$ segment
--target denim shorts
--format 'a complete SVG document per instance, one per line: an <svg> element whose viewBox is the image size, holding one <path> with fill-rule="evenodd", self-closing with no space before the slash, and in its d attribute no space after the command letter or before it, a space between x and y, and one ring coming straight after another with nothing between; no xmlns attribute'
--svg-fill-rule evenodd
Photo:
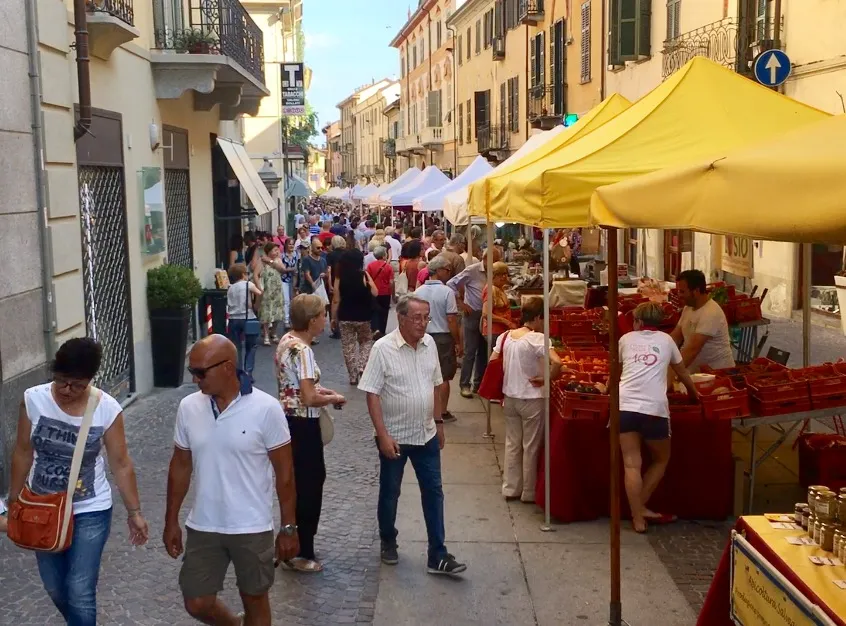
<svg viewBox="0 0 846 626"><path fill-rule="evenodd" d="M671 437L670 419L631 411L620 411L620 433L626 433L635 432L640 434L644 440L651 441L665 440Z"/></svg>

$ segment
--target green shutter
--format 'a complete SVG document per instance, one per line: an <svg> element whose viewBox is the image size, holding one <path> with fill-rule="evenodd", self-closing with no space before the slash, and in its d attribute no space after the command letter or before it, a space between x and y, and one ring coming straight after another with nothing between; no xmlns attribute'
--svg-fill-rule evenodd
<svg viewBox="0 0 846 626"><path fill-rule="evenodd" d="M538 75L538 83L543 87L545 84L545 33L542 31L537 34L538 44L538 66L539 70Z"/></svg>
<svg viewBox="0 0 846 626"><path fill-rule="evenodd" d="M608 66L619 66L624 64L620 57L619 25L620 13L620 0L610 0L609 5L609 25L608 40L609 44L608 57Z"/></svg>
<svg viewBox="0 0 846 626"><path fill-rule="evenodd" d="M647 58L651 56L651 0L639 0L639 9L638 20L639 18L638 31L637 54L639 59Z"/></svg>
<svg viewBox="0 0 846 626"><path fill-rule="evenodd" d="M631 61L637 59L637 46L638 30L637 26L638 6L638 0L618 0L618 59L621 61Z"/></svg>

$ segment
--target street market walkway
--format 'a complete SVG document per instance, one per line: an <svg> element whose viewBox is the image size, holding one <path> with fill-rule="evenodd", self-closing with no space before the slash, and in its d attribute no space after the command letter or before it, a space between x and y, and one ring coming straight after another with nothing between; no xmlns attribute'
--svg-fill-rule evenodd
<svg viewBox="0 0 846 626"><path fill-rule="evenodd" d="M458 424L446 424L447 443L443 458L448 548L469 565L465 578L455 581L425 574L425 532L413 470L408 465L398 520L401 562L396 568L379 564L376 510L378 463L363 394L349 387L338 342L325 337L315 349L325 384L345 394L349 401L336 420L336 438L326 451L328 475L317 547L326 566L325 573L307 577L279 571L272 593L275 624L440 624L577 625L596 626L608 622L608 521L557 526L552 534L540 531L543 515L534 505L503 502L499 490L504 438L501 417L494 411L494 441L484 439L483 403L454 396L451 408L459 417ZM122 505L117 504L112 534L105 552L99 587L100 624L171 625L194 624L184 612L177 584L179 563L166 556L160 541L164 511L167 469L172 447L172 431L178 401L194 389L189 385L179 389L159 391L137 401L126 409L127 437L136 466L144 511L151 523L151 541L146 547L133 550L127 540ZM623 528L623 615L631 625L689 626L693 623L727 537L730 524L686 522L651 530L645 538ZM21 626L50 626L61 623L40 584L33 556L0 539L0 623ZM829 359L846 353L846 342L838 332L814 328L814 352ZM800 357L800 324L774 321L772 343ZM258 387L271 392L275 390L271 348L259 347L257 371ZM223 597L234 606L238 597L231 573Z"/></svg>

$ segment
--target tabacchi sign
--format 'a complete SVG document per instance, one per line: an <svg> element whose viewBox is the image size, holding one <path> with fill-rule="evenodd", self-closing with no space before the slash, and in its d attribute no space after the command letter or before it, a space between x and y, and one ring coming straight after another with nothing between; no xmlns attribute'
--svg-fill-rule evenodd
<svg viewBox="0 0 846 626"><path fill-rule="evenodd" d="M281 86L282 114L286 116L305 115L305 72L303 63L281 63Z"/></svg>

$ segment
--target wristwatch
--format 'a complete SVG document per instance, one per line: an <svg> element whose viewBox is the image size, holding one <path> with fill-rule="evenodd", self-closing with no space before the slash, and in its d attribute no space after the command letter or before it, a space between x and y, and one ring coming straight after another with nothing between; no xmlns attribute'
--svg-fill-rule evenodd
<svg viewBox="0 0 846 626"><path fill-rule="evenodd" d="M290 536L294 536L297 532L297 525L288 524L280 527L280 533L290 537Z"/></svg>

